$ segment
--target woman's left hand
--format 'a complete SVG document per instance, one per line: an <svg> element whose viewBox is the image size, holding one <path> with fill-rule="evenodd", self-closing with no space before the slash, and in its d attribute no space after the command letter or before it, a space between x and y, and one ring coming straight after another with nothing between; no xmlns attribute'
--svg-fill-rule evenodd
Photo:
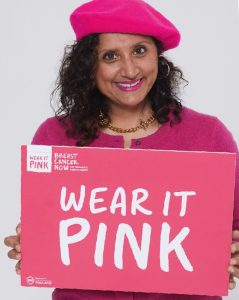
<svg viewBox="0 0 239 300"><path fill-rule="evenodd" d="M239 231L235 230L234 232L233 230L232 237L231 254L231 258L230 265L228 269L229 273L230 273L229 288L230 289L234 289L236 285L236 283L234 277L235 277L239 278Z"/></svg>

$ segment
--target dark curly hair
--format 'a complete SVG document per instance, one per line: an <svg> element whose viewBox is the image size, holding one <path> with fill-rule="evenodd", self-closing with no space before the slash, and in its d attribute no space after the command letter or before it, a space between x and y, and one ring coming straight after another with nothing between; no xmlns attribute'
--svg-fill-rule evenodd
<svg viewBox="0 0 239 300"><path fill-rule="evenodd" d="M98 57L99 34L93 34L85 37L80 41L66 47L55 89L52 93L52 98L58 93L59 107L55 113L57 118L66 125L66 132L68 136L77 138L77 146L85 146L97 138L97 133L100 129L99 120L99 113L102 112L106 118L110 120L109 113L109 108L104 96L97 88L95 82L95 73ZM180 115L182 108L180 100L178 97L179 87L182 81L187 82L183 77L182 71L162 55L163 47L161 42L153 38L158 50L159 57L158 61L159 69L157 78L149 94L149 98L152 109L158 122L162 124L170 121L171 126L175 123L180 122ZM174 116L170 119L170 112Z"/></svg>

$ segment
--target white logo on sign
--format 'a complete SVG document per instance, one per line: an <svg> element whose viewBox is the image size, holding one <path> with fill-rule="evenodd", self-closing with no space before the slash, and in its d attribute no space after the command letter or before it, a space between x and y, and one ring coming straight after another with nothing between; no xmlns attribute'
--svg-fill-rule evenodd
<svg viewBox="0 0 239 300"><path fill-rule="evenodd" d="M26 279L28 285L34 285L32 284L39 285L52 285L52 280L46 279L48 278L43 278L35 277L35 278L31 276L28 276Z"/></svg>
<svg viewBox="0 0 239 300"><path fill-rule="evenodd" d="M27 279L27 284L32 285L33 285L35 281L33 277L31 276L29 276L25 279Z"/></svg>
<svg viewBox="0 0 239 300"><path fill-rule="evenodd" d="M48 146L44 146L30 145L32 146L27 146L27 171L31 172L46 173L50 173L52 170L52 147Z"/></svg>

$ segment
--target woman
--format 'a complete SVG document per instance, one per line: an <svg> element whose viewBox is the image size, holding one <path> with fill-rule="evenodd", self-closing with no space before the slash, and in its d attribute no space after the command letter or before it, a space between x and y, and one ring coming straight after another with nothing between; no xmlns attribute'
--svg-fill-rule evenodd
<svg viewBox="0 0 239 300"><path fill-rule="evenodd" d="M180 34L173 24L158 12L141 0L93 0L75 10L71 16L71 23L76 34L77 41L73 46L67 48L60 72L57 88L55 92L59 92L60 102L60 108L57 112L57 118L49 118L40 126L33 139L33 144L100 147L156 149L198 151L237 152L237 147L230 133L217 118L198 113L182 106L177 96L178 85L183 81L182 72L162 55L166 50L176 47L180 40ZM56 289L53 294L53 299L132 299L210 299L217 300L221 297L210 297L133 293L68 290ZM239 277L239 243L232 243L232 259L229 267L230 277L229 288L235 288L234 276ZM239 173L237 169L236 180L233 241L239 238ZM4 243L13 249L9 251L9 257L20 260L20 227L17 228L18 235L6 238ZM20 273L20 264L18 263L16 272Z"/></svg>

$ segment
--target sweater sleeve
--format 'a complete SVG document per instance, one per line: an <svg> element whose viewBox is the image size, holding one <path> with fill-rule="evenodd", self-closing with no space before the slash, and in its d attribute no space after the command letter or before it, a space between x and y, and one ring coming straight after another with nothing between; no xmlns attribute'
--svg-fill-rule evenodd
<svg viewBox="0 0 239 300"><path fill-rule="evenodd" d="M213 151L222 152L227 152L236 153L237 155L236 161L235 182L234 203L233 225L233 229L235 230L239 230L239 157L237 144L233 138L232 134L230 132L221 121L217 119L217 123L216 121L215 124L214 130L212 134L212 143Z"/></svg>
<svg viewBox="0 0 239 300"><path fill-rule="evenodd" d="M66 127L65 127L63 122L59 121L57 118L53 117L49 118L42 123L37 130L32 140L32 144L38 145L59 146L75 146L76 144L76 139L71 138L67 136L66 131Z"/></svg>
<svg viewBox="0 0 239 300"><path fill-rule="evenodd" d="M35 133L32 140L31 144L36 145L50 145L48 139L47 120L41 124Z"/></svg>

